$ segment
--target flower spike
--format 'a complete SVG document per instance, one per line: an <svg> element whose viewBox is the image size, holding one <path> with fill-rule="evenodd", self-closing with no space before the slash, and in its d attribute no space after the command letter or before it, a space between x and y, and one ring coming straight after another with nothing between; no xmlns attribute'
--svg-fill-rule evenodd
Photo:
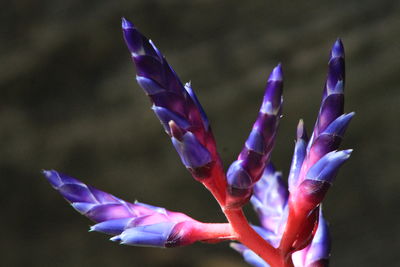
<svg viewBox="0 0 400 267"><path fill-rule="evenodd" d="M169 211L164 208L152 206L144 203L136 202L133 204L120 199L112 195L87 185L76 179L53 170L42 172L50 183L76 210L96 223L95 225L91 226L89 231L96 231L115 236L110 239L119 242L122 244L141 246L166 247L171 247L187 245L197 241L213 240L214 236L206 232L215 229L215 226L201 223L182 213ZM216 235L217 240L226 237ZM219 230L219 234L224 232ZM229 232L225 235L231 235Z"/></svg>
<svg viewBox="0 0 400 267"><path fill-rule="evenodd" d="M131 22L123 18L122 21L122 27L124 38L136 67L137 74L136 79L138 83L149 97L153 105L153 110L161 122L166 132L171 138L173 144L187 169L190 171L195 179L200 181L208 188L212 191L219 191L219 201L223 203L225 195L221 192L225 190L225 183L221 160L217 152L216 145L207 117L199 101L192 88L190 83L183 85L178 76L152 41L143 36ZM173 121L175 126L182 131L182 139L175 137L170 126L170 121ZM204 181L212 178L219 181Z"/></svg>
<svg viewBox="0 0 400 267"><path fill-rule="evenodd" d="M275 67L269 77L266 88L262 104L256 121L242 151L239 155L238 160L232 163L227 172L228 192L230 196L228 200L228 206L240 206L246 203L251 195L254 184L259 180L264 169L269 160L272 149L274 144L276 132L281 114L282 108L282 97L283 75L280 63L277 67Z"/></svg>
<svg viewBox="0 0 400 267"><path fill-rule="evenodd" d="M321 162L326 162L321 160L327 155L336 155L337 159L341 154L343 159L342 163L348 158L351 152L350 150L337 154L332 152L338 149L344 135L344 133L355 113L343 114L344 102L344 82L345 74L344 51L343 44L339 38L334 44L331 50L328 66L328 75L324 90L320 109L311 139L308 143L305 157L301 166L301 169L296 180L298 186L309 176L310 169L316 170L315 166L323 166L327 168L338 169L333 167L333 163L325 165ZM332 173L330 178L324 180L331 182L336 173Z"/></svg>
<svg viewBox="0 0 400 267"><path fill-rule="evenodd" d="M280 249L287 252L293 249L295 245L296 239L295 233L301 231L305 234L312 231L311 227L306 231L305 225L311 226L313 223L310 219L309 214L317 209L324 198L341 165L349 158L352 150L337 151L342 140L346 129L354 114L353 112L348 114L343 114L344 104L344 88L345 74L344 51L342 42L338 39L333 46L330 53L330 57L328 65L328 74L327 79L323 93L322 102L312 135L304 152L306 140L301 138L296 141L295 153L289 177L289 188L290 192L289 203L289 213L288 220L282 240L280 245Z"/></svg>

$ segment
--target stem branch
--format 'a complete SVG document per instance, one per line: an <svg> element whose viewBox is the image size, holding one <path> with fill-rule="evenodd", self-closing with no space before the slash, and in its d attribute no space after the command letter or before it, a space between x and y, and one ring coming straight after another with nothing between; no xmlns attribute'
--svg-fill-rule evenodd
<svg viewBox="0 0 400 267"><path fill-rule="evenodd" d="M241 208L235 209L224 209L223 211L236 234L239 241L253 251L258 255L265 261L273 267L286 267L284 259L278 250L276 249L259 235L249 224Z"/></svg>

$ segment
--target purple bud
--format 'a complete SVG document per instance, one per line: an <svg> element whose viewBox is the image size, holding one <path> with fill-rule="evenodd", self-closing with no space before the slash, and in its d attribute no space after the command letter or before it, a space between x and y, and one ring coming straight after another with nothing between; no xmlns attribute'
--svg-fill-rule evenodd
<svg viewBox="0 0 400 267"><path fill-rule="evenodd" d="M123 17L122 18L122 28L125 30L130 28L134 28L134 27L133 23L129 21Z"/></svg>
<svg viewBox="0 0 400 267"><path fill-rule="evenodd" d="M239 160L232 163L227 172L227 181L230 186L236 189L248 189L252 184L252 180L248 172L243 168L241 164L242 162Z"/></svg>
<svg viewBox="0 0 400 267"><path fill-rule="evenodd" d="M312 166L311 166L306 175L305 179L321 181L325 181L331 183L335 177L337 173L340 166L350 157L352 151L350 148L349 150L337 151L333 151L327 154Z"/></svg>
<svg viewBox="0 0 400 267"><path fill-rule="evenodd" d="M229 206L237 206L239 202L244 205L246 199L249 195L253 186L260 178L265 166L268 162L272 150L281 111L282 99L282 71L280 63L272 72L268 80L262 104L256 121L253 126L252 130L237 160L229 167L227 175L228 191L231 195L235 193L236 197L229 200ZM242 200L238 195L242 195ZM232 202L237 202L236 204Z"/></svg>
<svg viewBox="0 0 400 267"><path fill-rule="evenodd" d="M345 58L344 48L342 43L340 39L338 39L333 46L331 51L330 53L330 57L328 65L328 74L325 88L324 93L324 98L328 95L328 91L334 89L337 84L340 81L344 81L345 79L345 67L344 56Z"/></svg>
<svg viewBox="0 0 400 267"><path fill-rule="evenodd" d="M281 107L282 101L282 92L283 78L283 74L281 66L281 64L278 64L273 70L270 75L268 80L261 110L265 113L272 114L277 114Z"/></svg>
<svg viewBox="0 0 400 267"><path fill-rule="evenodd" d="M122 20L122 27L124 38L129 50L133 56L131 57L136 57L140 56L145 55L151 56L159 61L163 60L162 59L147 38L142 35L131 22L124 18Z"/></svg>
<svg viewBox="0 0 400 267"><path fill-rule="evenodd" d="M340 38L338 38L335 42L331 50L330 55L331 58L335 58L340 57L344 58L344 47L342 42Z"/></svg>
<svg viewBox="0 0 400 267"><path fill-rule="evenodd" d="M190 132L186 132L182 137L182 140L179 140L173 137L171 138L174 146L180 156L183 163L187 168L194 169L201 167L206 165L212 161L210 153L197 139L195 135Z"/></svg>
<svg viewBox="0 0 400 267"><path fill-rule="evenodd" d="M90 186L88 186L78 180L54 171L43 171L43 173L55 189L60 192L63 197L79 212L97 223L89 229L92 231L96 231L114 235L122 233L128 229L150 225L165 223L177 224L185 222L185 225L191 225L194 220L183 213L168 211L164 208L153 206L147 204L136 202L135 204L129 203L112 195ZM115 237L114 240L123 239L122 237Z"/></svg>
<svg viewBox="0 0 400 267"><path fill-rule="evenodd" d="M124 38L136 67L138 83L144 90L151 100L154 105L153 109L162 123L164 128L169 135L175 135L172 141L180 156L185 165L196 179L211 177L212 172L223 172L215 141L211 131L207 117L194 92L189 84L183 85L175 72L151 40L148 39L139 32L134 25L125 19L122 19L122 25ZM173 128L178 131L172 133L169 124L170 121L174 121L178 127ZM184 137L185 131L190 131L194 137Z"/></svg>
<svg viewBox="0 0 400 267"><path fill-rule="evenodd" d="M59 191L64 198L71 202L93 202L97 200L94 197L87 186L79 181L73 178L59 173L53 170L49 171L42 171L45 176L55 189Z"/></svg>
<svg viewBox="0 0 400 267"><path fill-rule="evenodd" d="M177 223L171 222L162 222L164 223L159 223L151 225L146 225L127 229L118 236L113 237L111 240L114 241L118 241L122 244L138 246L159 247L164 247L176 224Z"/></svg>

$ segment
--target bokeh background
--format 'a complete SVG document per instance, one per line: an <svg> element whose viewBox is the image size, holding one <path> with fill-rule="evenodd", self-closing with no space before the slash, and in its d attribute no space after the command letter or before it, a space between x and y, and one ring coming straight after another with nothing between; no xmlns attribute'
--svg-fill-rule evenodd
<svg viewBox="0 0 400 267"><path fill-rule="evenodd" d="M107 240L107 236L97 233L87 233L90 221L76 213L49 185L40 174L41 169L53 168L81 179L89 184L130 201L137 199L143 202L185 212L197 219L209 222L222 222L224 218L208 192L192 179L182 164L150 108L149 102L134 80L135 72L121 35L120 17L125 16L132 20L142 32L154 40L184 81L191 81L211 121L225 165L233 161L239 152L257 114L267 75L278 62L282 62L285 72L284 113L273 158L276 165L287 175L291 157L296 123L299 118L304 118L309 130L314 125L326 73L328 50L338 36L342 38L346 48L347 60L346 111L356 111L356 116L350 126L343 147L356 149L351 159L342 169L324 204L326 216L330 222L333 237L332 266L400 266L400 209L399 144L400 121L400 2L367 0L317 1L161 0L100 1L58 0L36 1L3 1L0 13L0 153L1 243L0 266L139 266L242 267L247 266L238 254L231 250L226 243L216 245L196 244L189 247L173 249L157 249L120 246ZM254 214L248 209L252 221L256 222Z"/></svg>

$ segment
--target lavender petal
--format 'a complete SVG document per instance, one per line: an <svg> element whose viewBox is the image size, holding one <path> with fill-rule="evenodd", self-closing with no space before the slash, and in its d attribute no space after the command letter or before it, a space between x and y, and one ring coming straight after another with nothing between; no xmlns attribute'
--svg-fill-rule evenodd
<svg viewBox="0 0 400 267"><path fill-rule="evenodd" d="M183 136L181 141L173 137L172 136L172 141L174 146L178 153L184 165L188 168L195 169L206 165L212 161L210 153L197 139L194 134L190 132L186 132Z"/></svg>
<svg viewBox="0 0 400 267"><path fill-rule="evenodd" d="M171 222L165 222L151 225L140 226L134 228L130 228L121 233L118 237L121 244L139 246L160 247L164 247L176 224L177 223Z"/></svg>
<svg viewBox="0 0 400 267"><path fill-rule="evenodd" d="M321 181L325 181L331 183L335 177L340 166L350 157L352 151L350 148L349 150L339 151L333 151L327 154L323 157L316 163L310 168L306 175L306 179L313 180Z"/></svg>

